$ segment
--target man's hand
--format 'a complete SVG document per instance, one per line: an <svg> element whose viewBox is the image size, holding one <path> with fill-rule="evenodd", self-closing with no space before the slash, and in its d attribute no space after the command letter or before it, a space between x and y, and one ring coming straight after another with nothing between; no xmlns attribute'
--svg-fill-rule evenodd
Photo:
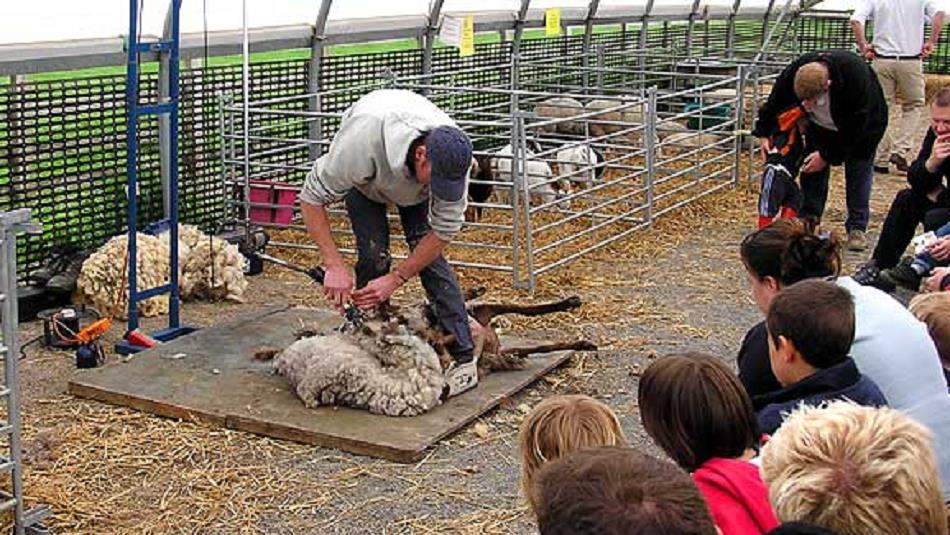
<svg viewBox="0 0 950 535"><path fill-rule="evenodd" d="M869 60L873 60L876 56L876 52L872 43L865 43L861 48L861 52L864 57Z"/></svg>
<svg viewBox="0 0 950 535"><path fill-rule="evenodd" d="M827 162L822 157L818 151L814 151L807 155L804 160L801 170L802 173L815 173L821 171L827 166Z"/></svg>
<svg viewBox="0 0 950 535"><path fill-rule="evenodd" d="M930 41L926 41L922 47L920 52L922 60L928 58L933 52L935 48L935 43Z"/></svg>
<svg viewBox="0 0 950 535"><path fill-rule="evenodd" d="M937 136L932 147L930 156L925 163L927 170L934 174L937 170L950 155L950 133Z"/></svg>
<svg viewBox="0 0 950 535"><path fill-rule="evenodd" d="M334 264L326 267L323 286L325 296L336 309L342 313L346 304L348 303L354 284L354 280L350 270L345 264Z"/></svg>
<svg viewBox="0 0 950 535"><path fill-rule="evenodd" d="M935 259L939 261L945 261L950 259L950 237L941 237L926 247L926 251Z"/></svg>
<svg viewBox="0 0 950 535"><path fill-rule="evenodd" d="M771 150L771 146L770 141L768 137L759 138L760 152L762 159L765 160L767 156L769 151Z"/></svg>
<svg viewBox="0 0 950 535"><path fill-rule="evenodd" d="M369 282L366 286L353 292L352 295L354 304L361 309L366 309L374 307L388 300L393 293L402 283L399 277L393 271Z"/></svg>
<svg viewBox="0 0 950 535"><path fill-rule="evenodd" d="M950 267L938 267L931 271L932 275L925 280L924 283L925 288L929 291L940 291L940 283L947 274L950 274Z"/></svg>

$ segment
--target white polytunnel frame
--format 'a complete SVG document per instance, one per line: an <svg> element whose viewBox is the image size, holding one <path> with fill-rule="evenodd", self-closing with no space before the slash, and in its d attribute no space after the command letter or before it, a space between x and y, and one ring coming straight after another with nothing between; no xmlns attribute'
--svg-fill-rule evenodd
<svg viewBox="0 0 950 535"><path fill-rule="evenodd" d="M728 18L737 6L737 17L761 17L776 13L788 0L593 0L530 0L522 24L517 24L522 4L519 0L311 0L247 0L248 17L252 52L311 47L315 37L327 45L389 39L414 38L422 42L429 28L437 28L442 15L474 14L476 32L512 30L517 26L536 28L543 26L546 8L561 8L562 25L581 28L588 24L635 23L648 16L652 19ZM129 3L121 0L89 0L79 1L42 0L35 2L5 2L0 11L0 76L124 64L124 36L127 32ZM242 4L233 0L182 0L181 12L182 58L201 56L207 30L210 55L241 54ZM168 0L142 0L141 35L157 39L162 35L169 4ZM854 0L793 0L789 4L796 10L811 9L832 3L836 9L846 9ZM320 17L323 1L331 5L324 21ZM429 20L434 11L439 15L434 25Z"/></svg>

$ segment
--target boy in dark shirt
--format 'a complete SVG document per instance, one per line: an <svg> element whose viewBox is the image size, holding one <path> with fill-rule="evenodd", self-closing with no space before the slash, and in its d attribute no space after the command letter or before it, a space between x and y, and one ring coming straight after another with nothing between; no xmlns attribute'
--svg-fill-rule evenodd
<svg viewBox="0 0 950 535"><path fill-rule="evenodd" d="M809 279L789 286L777 294L770 303L767 320L769 350L772 369L783 388L763 396L763 406L757 414L762 432L772 434L779 428L786 414L801 404L819 405L822 401L845 398L862 405L879 406L886 405L886 400L876 384L859 372L855 362L847 355L854 338L855 325L853 300L848 291L830 282L817 279Z"/></svg>

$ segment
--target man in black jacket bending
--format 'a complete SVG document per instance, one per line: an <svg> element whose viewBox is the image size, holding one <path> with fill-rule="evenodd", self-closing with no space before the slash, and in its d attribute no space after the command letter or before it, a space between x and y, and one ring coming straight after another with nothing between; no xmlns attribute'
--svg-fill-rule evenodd
<svg viewBox="0 0 950 535"><path fill-rule="evenodd" d="M861 57L846 51L824 51L804 54L788 66L779 76L766 103L760 108L753 134L759 138L764 152L769 151L767 135L775 130L778 115L790 107L799 103L808 111L809 123L806 132L806 156L802 166L800 179L804 198L800 215L820 220L827 200L830 165L845 165L846 188L848 248L852 250L866 249L865 233L870 217L869 201L873 174L873 160L877 146L887 127L887 109L881 87L872 69Z"/></svg>
<svg viewBox="0 0 950 535"><path fill-rule="evenodd" d="M909 187L898 192L887 213L878 242L870 260L854 275L854 279L861 284L871 284L889 291L895 285L889 276L879 277L879 270L889 270L892 275L903 253L913 238L918 224L922 223L927 231L935 230L950 220L950 191L944 185L944 179L950 180L950 88L943 88L936 94L931 109L931 125L924 139L923 144L907 175ZM900 268L904 270L911 269L908 264L901 264Z"/></svg>

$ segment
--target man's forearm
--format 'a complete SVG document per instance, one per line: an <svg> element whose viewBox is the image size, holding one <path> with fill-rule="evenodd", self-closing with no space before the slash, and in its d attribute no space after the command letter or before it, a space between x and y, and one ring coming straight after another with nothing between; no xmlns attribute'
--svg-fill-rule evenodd
<svg viewBox="0 0 950 535"><path fill-rule="evenodd" d="M437 258L440 256L445 248L450 242L440 238L434 233L430 231L419 242L405 261L401 262L394 270L401 278L408 279L416 275L424 269Z"/></svg>
<svg viewBox="0 0 950 535"><path fill-rule="evenodd" d="M865 33L863 24L857 21L853 20L849 22L855 35L856 41L860 49L861 53L863 53L868 44Z"/></svg>
<svg viewBox="0 0 950 535"><path fill-rule="evenodd" d="M930 42L936 47L940 37L945 20L945 13L942 11L938 11L932 19L932 27L931 31Z"/></svg>
<svg viewBox="0 0 950 535"><path fill-rule="evenodd" d="M343 259L333 240L328 217L325 207L322 205L311 204L306 202L301 202L301 210L306 227L309 235L319 248L321 253L324 265L329 266L343 264Z"/></svg>

